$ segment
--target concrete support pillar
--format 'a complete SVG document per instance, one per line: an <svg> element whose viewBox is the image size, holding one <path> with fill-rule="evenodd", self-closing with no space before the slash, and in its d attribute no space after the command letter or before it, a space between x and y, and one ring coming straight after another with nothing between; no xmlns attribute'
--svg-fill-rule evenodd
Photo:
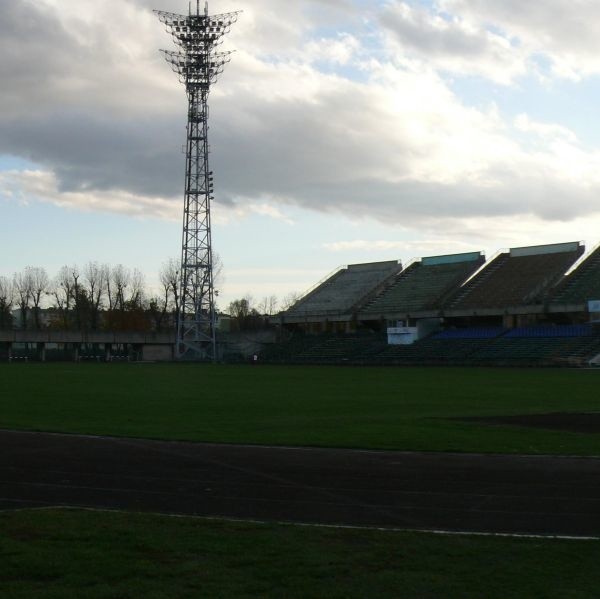
<svg viewBox="0 0 600 599"><path fill-rule="evenodd" d="M45 362L46 358L46 349L45 345L47 345L43 342L39 342L37 345L38 355L41 362Z"/></svg>
<svg viewBox="0 0 600 599"><path fill-rule="evenodd" d="M112 346L110 343L106 343L104 344L105 354L105 361L110 363L111 359Z"/></svg>
<svg viewBox="0 0 600 599"><path fill-rule="evenodd" d="M74 361L77 362L79 361L79 344L74 344L73 347L73 353Z"/></svg>
<svg viewBox="0 0 600 599"><path fill-rule="evenodd" d="M7 351L8 355L8 361L11 362L12 360L12 343L8 343L8 347Z"/></svg>

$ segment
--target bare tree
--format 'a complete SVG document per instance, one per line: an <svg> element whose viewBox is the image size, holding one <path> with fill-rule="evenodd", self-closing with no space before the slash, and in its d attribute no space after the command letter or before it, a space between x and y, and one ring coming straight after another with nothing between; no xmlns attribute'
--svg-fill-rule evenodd
<svg viewBox="0 0 600 599"><path fill-rule="evenodd" d="M33 285L29 268L25 268L22 272L13 274L13 286L17 299L18 304L21 314L21 325L23 329L27 329L27 315L30 305L32 297Z"/></svg>
<svg viewBox="0 0 600 599"><path fill-rule="evenodd" d="M277 308L278 302L278 298L274 295L269 296L265 296L258 305L257 308L258 312L263 315L271 315L275 314Z"/></svg>
<svg viewBox="0 0 600 599"><path fill-rule="evenodd" d="M281 310L284 311L290 309L293 305L297 303L302 296L301 292L293 291L284 296L281 302Z"/></svg>
<svg viewBox="0 0 600 599"><path fill-rule="evenodd" d="M278 300L277 296L273 295L270 295L268 299L268 303L267 310L266 314L270 315L274 315L277 311L278 304Z"/></svg>
<svg viewBox="0 0 600 599"><path fill-rule="evenodd" d="M115 291L112 278L112 270L109 264L104 264L102 267L104 279L104 283L106 291L106 295L108 302L108 308L111 312L115 307L116 302Z"/></svg>
<svg viewBox="0 0 600 599"><path fill-rule="evenodd" d="M38 267L27 267L28 275L31 282L31 297L32 301L35 327L38 331L41 327L40 314L40 306L42 298L48 292L50 280L47 273L44 268Z"/></svg>
<svg viewBox="0 0 600 599"><path fill-rule="evenodd" d="M88 297L90 309L91 330L96 330L98 326L99 313L104 295L106 283L105 267L95 262L89 262L84 267L84 281L86 285L86 292Z"/></svg>
<svg viewBox="0 0 600 599"><path fill-rule="evenodd" d="M113 305L113 309L119 309L122 313L125 309L126 297L125 295L126 291L130 284L131 280L131 274L129 270L121 264L119 264L113 268L110 273L110 280L112 289L111 292L114 298Z"/></svg>
<svg viewBox="0 0 600 599"><path fill-rule="evenodd" d="M14 295L13 286L10 280L6 277L0 276L0 330L4 330L12 328L12 317L11 310L14 300Z"/></svg>
<svg viewBox="0 0 600 599"><path fill-rule="evenodd" d="M14 293L12 284L10 280L6 277L0 275L0 301L5 305L9 307L12 306L14 299Z"/></svg>
<svg viewBox="0 0 600 599"><path fill-rule="evenodd" d="M80 282L81 275L78 265L74 265L69 268L70 287L76 319L76 325L77 329L81 330L83 326L83 313L85 293Z"/></svg>
<svg viewBox="0 0 600 599"><path fill-rule="evenodd" d="M218 296L220 291L221 286L223 285L225 280L224 273L224 268L223 263L221 257L217 252L213 252L212 255L213 282L213 287L215 291L215 295Z"/></svg>
<svg viewBox="0 0 600 599"><path fill-rule="evenodd" d="M62 321L62 325L64 329L68 329L71 306L73 301L72 286L72 280L71 276L72 268L66 266L62 266L57 274L52 281L49 287L49 294L53 299L55 307L59 313Z"/></svg>
<svg viewBox="0 0 600 599"><path fill-rule="evenodd" d="M119 264L111 268L103 267L106 274L106 292L105 296L108 300L108 310L104 317L103 324L111 330L150 330L152 321L156 322L156 303L155 298L146 299L145 283L143 273L137 269L131 270L123 265Z"/></svg>
<svg viewBox="0 0 600 599"><path fill-rule="evenodd" d="M248 294L241 299L233 301L229 305L229 313L233 322L235 327L240 331L258 330L265 327L267 321L263 315L254 306L253 298ZM268 305L268 297L267 302Z"/></svg>
<svg viewBox="0 0 600 599"><path fill-rule="evenodd" d="M170 258L162 266L159 275L163 293L168 287L171 300L170 305L174 314L178 314L180 301L180 260L176 258ZM217 252L212 252L212 266L213 286L215 294L218 298L220 288L224 284L223 263L221 257Z"/></svg>
<svg viewBox="0 0 600 599"><path fill-rule="evenodd" d="M238 300L235 300L229 304L229 308L228 311L231 317L237 320L242 321L246 319L251 313L254 308L252 307L253 301L252 297L248 294L246 296Z"/></svg>
<svg viewBox="0 0 600 599"><path fill-rule="evenodd" d="M267 295L260 300L261 301L257 304L256 308L259 313L263 315L267 313L268 299Z"/></svg>
<svg viewBox="0 0 600 599"><path fill-rule="evenodd" d="M172 299L173 312L177 314L179 310L179 289L180 269L179 260L172 258L165 262L162 266L159 274L159 278L162 286L165 297L165 301L168 302L170 297Z"/></svg>
<svg viewBox="0 0 600 599"><path fill-rule="evenodd" d="M177 261L171 258L161 266L159 274L159 279L161 286L161 296L152 299L150 304L154 303L154 308L156 313L155 322L157 328L161 327L167 313L171 309L177 314L179 306L179 267Z"/></svg>
<svg viewBox="0 0 600 599"><path fill-rule="evenodd" d="M42 327L42 310L45 295L58 312L60 325L64 329L75 328L81 330L96 330L103 326L120 330L130 327L134 330L147 330L151 318L156 328L164 327L165 316L172 310L176 315L180 308L180 268L178 259L170 259L162 266L159 275L162 290L155 297L146 296L144 274L138 269L131 270L121 264L112 267L92 260L80 269L78 265L62 266L55 277L50 280L46 271L40 267L27 267L22 272L14 274L10 282L3 278L0 293L0 310L9 315L12 306L17 305L20 310L20 319L23 327L31 326ZM223 265L220 257L216 252L213 256L213 284L220 285L223 280ZM258 314L254 308L250 308L253 298L245 297L242 302L242 319L244 311L249 311L254 319ZM276 304L275 296L265 299L265 310L270 313ZM9 303L7 288L12 289ZM0 321L0 327L6 319Z"/></svg>
<svg viewBox="0 0 600 599"><path fill-rule="evenodd" d="M130 283L129 286L130 290L128 299L126 300L129 305L137 307L141 307L144 299L145 278L142 272L138 269L134 269L129 278Z"/></svg>

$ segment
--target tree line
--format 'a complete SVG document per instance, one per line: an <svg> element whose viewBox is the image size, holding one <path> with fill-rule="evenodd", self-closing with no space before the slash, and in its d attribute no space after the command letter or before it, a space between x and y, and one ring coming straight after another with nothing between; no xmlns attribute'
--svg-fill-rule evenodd
<svg viewBox="0 0 600 599"><path fill-rule="evenodd" d="M130 269L120 264L113 266L92 261L82 266L74 265L61 267L54 277L50 277L44 268L29 266L9 277L0 276L0 329L11 329L16 325L23 329L43 329L96 331L100 330L123 331L171 331L175 324L180 302L179 291L180 268L178 260L171 258L162 265L158 274L159 288L153 292L148 291L144 276L138 269ZM266 317L286 308L296 301L298 293L287 294L280 304L275 296L266 297L256 303L250 295L229 304L229 312L237 330L249 330L259 328L268 321ZM215 285L221 285L223 268L220 258L215 253L213 266ZM14 312L18 314L15 323Z"/></svg>
<svg viewBox="0 0 600 599"><path fill-rule="evenodd" d="M284 296L281 301L274 295L266 296L256 302L252 296L248 295L240 299L235 300L229 304L228 312L234 324L233 329L241 331L258 330L269 325L269 317L286 310L290 307L300 298L300 294L296 292L292 292Z"/></svg>
<svg viewBox="0 0 600 599"><path fill-rule="evenodd" d="M54 277L50 277L44 268L29 266L9 277L0 276L0 329L12 328L15 324L24 329L38 329L47 328L67 330L163 330L173 325L172 314L177 312L179 303L179 266L177 260L172 259L164 263L159 273L160 291L154 294L147 292L144 275L137 269L130 269L120 264L113 266L90 261L82 267L75 265L61 267ZM17 324L12 320L15 309L18 313Z"/></svg>

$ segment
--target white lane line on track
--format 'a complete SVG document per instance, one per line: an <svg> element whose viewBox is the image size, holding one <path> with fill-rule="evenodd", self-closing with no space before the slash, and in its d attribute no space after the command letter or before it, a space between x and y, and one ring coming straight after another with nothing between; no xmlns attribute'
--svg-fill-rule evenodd
<svg viewBox="0 0 600 599"><path fill-rule="evenodd" d="M461 531L434 529L424 529L385 527L342 525L313 523L304 523L285 521L268 521L253 519L186 515L182 514L172 514L156 512L135 512L106 508L84 507L63 505L65 506L48 506L28 508L8 509L0 509L0 514L5 513L25 511L46 511L59 510L86 511L104 513L133 514L206 521L242 523L264 525L293 526L299 527L365 531L393 532L402 533L429 534L444 536L468 536L552 540L581 541L600 541L600 536L518 533L504 533L480 531Z"/></svg>

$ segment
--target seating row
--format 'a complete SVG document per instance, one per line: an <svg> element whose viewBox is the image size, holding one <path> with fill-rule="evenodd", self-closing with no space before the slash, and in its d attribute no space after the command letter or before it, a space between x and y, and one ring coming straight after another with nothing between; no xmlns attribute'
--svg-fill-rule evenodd
<svg viewBox="0 0 600 599"><path fill-rule="evenodd" d="M328 336L300 337L283 344L270 347L261 354L261 361L281 363L311 363L315 364L340 363L394 365L413 364L484 365L488 364L529 366L538 365L553 365L565 363L585 363L600 353L600 335L562 336L523 336L467 337L441 338L433 336L410 345L388 345L383 336L374 334L367 336Z"/></svg>

